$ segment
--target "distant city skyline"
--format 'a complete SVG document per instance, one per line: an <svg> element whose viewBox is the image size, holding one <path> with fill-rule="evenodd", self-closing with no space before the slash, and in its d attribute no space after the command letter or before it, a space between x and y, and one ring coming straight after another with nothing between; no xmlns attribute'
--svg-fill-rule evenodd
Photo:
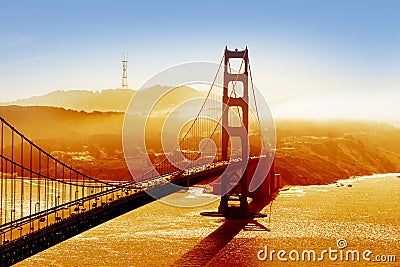
<svg viewBox="0 0 400 267"><path fill-rule="evenodd" d="M226 44L231 49L248 47L255 82L271 105L275 115L286 117L343 117L395 121L400 117L400 108L394 100L400 99L400 36L398 28L400 24L400 1L317 1L313 0L297 1L252 1L248 3L236 1L227 3L208 1L197 2L179 1L61 1L35 1L1 2L0 57L0 71L1 101L9 101L48 93L52 91L77 89L96 90L121 87L122 53L129 53L128 77L129 88L137 89L150 77L169 66L192 61L204 61L219 62Z"/></svg>

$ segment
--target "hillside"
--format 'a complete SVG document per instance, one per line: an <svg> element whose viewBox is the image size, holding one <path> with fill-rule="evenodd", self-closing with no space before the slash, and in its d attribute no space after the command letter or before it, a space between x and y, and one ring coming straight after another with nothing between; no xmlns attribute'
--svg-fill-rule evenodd
<svg viewBox="0 0 400 267"><path fill-rule="evenodd" d="M325 184L351 176L400 171L400 129L389 125L372 122L334 121L317 122L311 121L277 121L277 136L276 171L282 174L286 184ZM124 161L122 146L122 129L124 114L115 112L81 112L50 107L29 107L9 106L0 108L0 115L7 120L23 133L55 156L61 158L69 164L90 175L103 179L126 180L131 178ZM138 160L138 167L142 164Z"/></svg>
<svg viewBox="0 0 400 267"><path fill-rule="evenodd" d="M4 118L26 136L32 140L46 151L68 164L89 175L103 179L128 179L130 175L126 167L123 155L121 143L122 135L122 126L124 117L123 113L81 112L51 107L31 107L8 106L4 107L0 107L0 116ZM85 157L78 157L78 155L85 155Z"/></svg>
<svg viewBox="0 0 400 267"><path fill-rule="evenodd" d="M400 171L400 130L390 125L373 122L339 121L300 121L286 120L277 122L277 142L276 168L285 178L287 183L304 185L309 183L318 184L330 183L342 178L359 175Z"/></svg>
<svg viewBox="0 0 400 267"><path fill-rule="evenodd" d="M16 101L0 103L3 106L15 105L22 106L44 106L59 107L67 109L81 110L89 112L96 111L125 111L128 105L130 100L136 91L128 89L127 90L117 89L110 89L98 92L81 90L74 90L64 91L58 90L42 96L35 96L30 98L17 100Z"/></svg>
<svg viewBox="0 0 400 267"><path fill-rule="evenodd" d="M136 94L136 90L126 89L106 89L108 90L97 91L75 90L62 91L62 90L55 91L48 94L9 102L0 102L0 106L40 106L57 107L81 111L91 112L95 111L108 112L125 112L132 98ZM169 104L174 104L185 99L198 97L203 95L203 94L189 87L183 86L176 89L176 92L169 95L166 100L170 101ZM158 95L170 89L170 87L156 85L150 88L142 89L142 92L150 98L150 96Z"/></svg>

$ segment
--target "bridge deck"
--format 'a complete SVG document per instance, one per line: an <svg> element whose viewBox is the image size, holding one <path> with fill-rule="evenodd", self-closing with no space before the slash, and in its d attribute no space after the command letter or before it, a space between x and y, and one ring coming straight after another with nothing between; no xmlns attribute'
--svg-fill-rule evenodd
<svg viewBox="0 0 400 267"><path fill-rule="evenodd" d="M141 189L131 188L127 190L123 188L115 189L95 195L60 206L46 214L46 222L40 222L40 215L34 217L30 220L26 220L17 227L11 225L7 235L19 236L17 239L4 243L0 247L0 266L8 266L16 263L50 247L87 230L130 211L156 200L153 196L161 198L179 190L175 185L183 187L191 186L219 176L223 173L228 165L220 165L213 168L204 170L188 175L182 175L173 179L173 183L164 181L165 177L151 180L152 187ZM101 203L97 206L93 207L94 199ZM77 207L80 211L74 211Z"/></svg>

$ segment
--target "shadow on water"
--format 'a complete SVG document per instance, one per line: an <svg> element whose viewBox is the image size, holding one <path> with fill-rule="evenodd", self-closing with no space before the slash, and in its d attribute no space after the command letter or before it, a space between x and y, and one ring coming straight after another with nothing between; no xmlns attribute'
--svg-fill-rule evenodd
<svg viewBox="0 0 400 267"><path fill-rule="evenodd" d="M257 220L253 219L248 221L247 225L244 226L243 230L246 231L265 231L270 232L271 230L267 228L263 225L258 222Z"/></svg>
<svg viewBox="0 0 400 267"><path fill-rule="evenodd" d="M204 266L242 230L247 231L266 231L270 232L270 230L253 218L246 218L244 219L238 219L224 220L224 223L218 228L189 251L173 264L173 266ZM276 193L268 198L263 200L255 199L249 203L250 210L253 212L259 212L276 198Z"/></svg>

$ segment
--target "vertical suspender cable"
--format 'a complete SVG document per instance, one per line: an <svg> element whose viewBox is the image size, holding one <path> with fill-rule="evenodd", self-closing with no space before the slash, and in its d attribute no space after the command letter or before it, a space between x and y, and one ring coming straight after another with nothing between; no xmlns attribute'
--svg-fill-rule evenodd
<svg viewBox="0 0 400 267"><path fill-rule="evenodd" d="M4 195L5 206L4 204L5 209L4 213L5 223L7 223L8 211L9 200L8 199L8 163L5 159L4 163L5 163L4 173L5 181L4 186L5 184L5 197ZM2 154L4 155L4 150Z"/></svg>
<svg viewBox="0 0 400 267"><path fill-rule="evenodd" d="M62 183L61 185L62 189L61 187L62 192L61 203L64 204L65 204L66 195L65 197L66 192L65 175L65 169L63 165L62 170ZM64 207L62 210L62 218L64 218ZM60 203L59 204L60 206Z"/></svg>
<svg viewBox="0 0 400 267"><path fill-rule="evenodd" d="M1 165L0 173L1 171L0 193L0 225L3 224L3 207L6 206L3 202L3 180L4 176L3 169L3 162L4 164L3 157L4 153L3 149L4 145L4 124L2 121L1 126Z"/></svg>
<svg viewBox="0 0 400 267"><path fill-rule="evenodd" d="M54 196L54 207L57 207L58 205L59 186L58 184L59 184L57 177L58 176L57 173L57 163L58 162L54 161L54 172L55 176L54 178L55 180L54 193L55 191Z"/></svg>
<svg viewBox="0 0 400 267"><path fill-rule="evenodd" d="M14 132L12 129L11 134L11 168L10 173L11 171L12 191L12 205L11 220L13 221L15 220L16 206L16 178L18 178L14 175L15 173L14 152Z"/></svg>
<svg viewBox="0 0 400 267"><path fill-rule="evenodd" d="M33 147L31 143L30 145L30 164L29 162L30 170L30 190L30 202L29 207L30 213L29 211L30 221L30 227L29 231L31 234L32 230L32 218L31 220L32 212L32 208L33 190L33 172L32 174L33 163L32 159L33 155Z"/></svg>
<svg viewBox="0 0 400 267"><path fill-rule="evenodd" d="M20 158L21 164L21 213L20 217L22 218L23 217L24 199L24 184L25 186L24 179L24 167L23 169L24 161L24 156L23 158L24 150L24 140L21 136L21 160Z"/></svg>
<svg viewBox="0 0 400 267"><path fill-rule="evenodd" d="M35 210L37 205L37 212L40 212L41 198L41 164L42 166L41 159L41 150L39 150L38 155L38 169L39 169L37 177L38 181L37 182L37 186L38 190L37 194L37 203L35 203Z"/></svg>
<svg viewBox="0 0 400 267"><path fill-rule="evenodd" d="M50 176L49 156L46 157L47 161L46 167L47 169L47 176L45 180L45 200L46 210L48 210L48 192L49 192L48 185L49 187L48 179ZM48 220L48 213L46 213L46 219L47 227L49 223Z"/></svg>
<svg viewBox="0 0 400 267"><path fill-rule="evenodd" d="M70 167L69 172L69 202L72 202L72 170Z"/></svg>

